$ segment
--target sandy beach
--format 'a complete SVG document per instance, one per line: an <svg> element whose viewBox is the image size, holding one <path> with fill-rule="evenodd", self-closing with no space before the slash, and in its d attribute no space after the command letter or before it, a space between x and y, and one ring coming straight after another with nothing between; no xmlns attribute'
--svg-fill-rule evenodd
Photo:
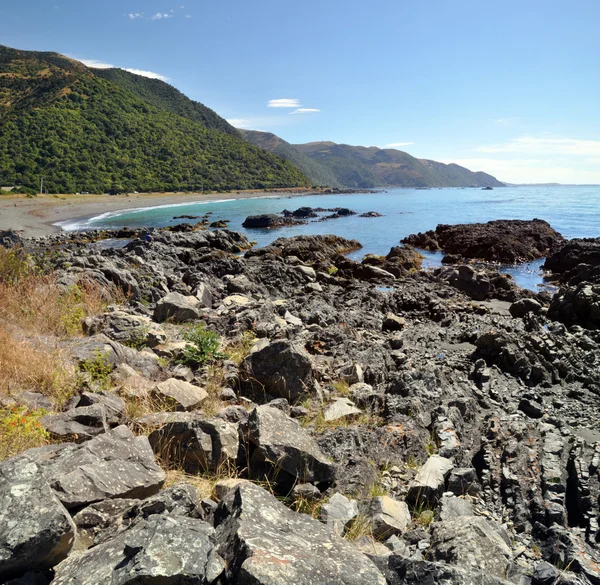
<svg viewBox="0 0 600 585"><path fill-rule="evenodd" d="M228 199L239 199L283 196L281 197L300 196L322 193L318 191L293 189L277 191L245 191L225 193L200 194L178 193L133 194L125 195L40 195L33 197L27 197L23 195L0 195L0 230L16 230L26 237L38 237L61 231L54 223L95 216L108 212L161 205L201 202Z"/></svg>

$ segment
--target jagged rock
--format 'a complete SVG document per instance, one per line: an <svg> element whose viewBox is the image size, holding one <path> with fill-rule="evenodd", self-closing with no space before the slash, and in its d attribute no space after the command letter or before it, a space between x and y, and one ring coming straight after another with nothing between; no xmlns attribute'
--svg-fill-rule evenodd
<svg viewBox="0 0 600 585"><path fill-rule="evenodd" d="M198 318L200 314L198 309L199 301L197 297L191 296L185 296L176 292L171 292L158 301L154 310L154 321L161 322L169 320L178 323L194 320Z"/></svg>
<svg viewBox="0 0 600 585"><path fill-rule="evenodd" d="M67 557L75 538L75 526L68 513L50 487L38 465L22 457L16 457L0 463L0 581L4 582L12 577L17 577L26 571L51 568Z"/></svg>
<svg viewBox="0 0 600 585"><path fill-rule="evenodd" d="M463 516L433 524L431 542L428 557L435 561L441 561L467 569L483 571L504 580L507 576L507 571L512 560L512 554L508 537L502 528L492 521L485 518L473 516Z"/></svg>
<svg viewBox="0 0 600 585"><path fill-rule="evenodd" d="M166 333L148 317L130 314L120 309L103 314L87 318L83 323L84 332L90 335L103 333L111 339L130 346L141 347L145 346L154 347L166 341Z"/></svg>
<svg viewBox="0 0 600 585"><path fill-rule="evenodd" d="M306 515L294 513L258 486L243 484L228 494L215 513L216 540L219 551L227 563L227 577L231 583L252 583L258 585L311 585L316 582L333 585L385 585L386 581L373 563L350 543L332 534L327 527Z"/></svg>
<svg viewBox="0 0 600 585"><path fill-rule="evenodd" d="M156 385L153 392L157 398L173 402L178 410L194 410L200 407L204 401L208 398L208 393L204 389L179 379L171 378Z"/></svg>
<svg viewBox="0 0 600 585"><path fill-rule="evenodd" d="M324 419L327 421L331 421L353 416L357 416L363 412L355 406L353 402L346 398L335 398L324 412Z"/></svg>
<svg viewBox="0 0 600 585"><path fill-rule="evenodd" d="M287 341L275 341L260 350L253 352L245 358L240 367L240 374L244 382L245 387L251 388L254 392L262 394L266 393L272 395L286 398L290 401L295 401L305 396L314 394L317 389L312 361L306 351Z"/></svg>
<svg viewBox="0 0 600 585"><path fill-rule="evenodd" d="M350 500L340 493L336 493L330 498L328 502L321 507L321 519L326 525L332 529L334 533L341 536L347 526L359 513L358 504L356 500Z"/></svg>
<svg viewBox="0 0 600 585"><path fill-rule="evenodd" d="M588 329L600 329L600 285L583 282L575 286L562 288L554 295L548 311L548 318L559 321L568 325L576 324Z"/></svg>
<svg viewBox="0 0 600 585"><path fill-rule="evenodd" d="M283 217L273 214L261 214L263 215L249 216L247 217L242 224L243 227L248 228L272 228L307 223L302 221Z"/></svg>
<svg viewBox="0 0 600 585"><path fill-rule="evenodd" d="M412 503L436 501L444 491L445 481L454 466L450 460L438 455L432 455L418 472L414 480L410 483L407 499Z"/></svg>
<svg viewBox="0 0 600 585"><path fill-rule="evenodd" d="M85 584L104 585L133 585L139 583L155 583L178 585L184 583L213 583L224 570L224 562L214 551L212 539L215 530L203 521L191 518L154 515L108 542L99 545L80 555L74 555L58 565L53 585L81 585Z"/></svg>
<svg viewBox="0 0 600 585"><path fill-rule="evenodd" d="M82 442L102 433L106 432L109 428L106 418L106 412L104 406L98 404L87 406L74 408L61 413L51 414L46 415L39 420L42 425L54 438L71 440L78 442Z"/></svg>
<svg viewBox="0 0 600 585"><path fill-rule="evenodd" d="M411 523L411 515L407 504L393 499L388 496L378 496L373 498L367 503L361 506L362 511L365 516L370 522L372 527L373 535L380 539L384 539L394 535L403 533Z"/></svg>
<svg viewBox="0 0 600 585"><path fill-rule="evenodd" d="M357 363L352 363L345 366L340 370L339 374L340 378L346 382L350 385L364 382L364 373L363 369L361 365Z"/></svg>
<svg viewBox="0 0 600 585"><path fill-rule="evenodd" d="M394 313L388 313L385 318L382 327L384 331L399 331L403 330L406 326L406 320L403 318L393 314Z"/></svg>
<svg viewBox="0 0 600 585"><path fill-rule="evenodd" d="M464 516L474 516L474 509L473 505L469 500L462 498L444 494L441 500L438 508L440 521L445 521Z"/></svg>
<svg viewBox="0 0 600 585"><path fill-rule="evenodd" d="M471 495L474 496L479 495L481 488L475 468L455 468L451 470L448 480L447 490L457 496Z"/></svg>
<svg viewBox="0 0 600 585"><path fill-rule="evenodd" d="M199 416L176 417L161 428L151 433L149 437L150 444L155 452L167 460L182 466L186 472L193 474L199 472L216 471L222 466L234 466L238 457L239 445L239 439L237 425L225 421L219 418L203 418Z"/></svg>
<svg viewBox="0 0 600 585"><path fill-rule="evenodd" d="M539 302L534 299L525 298L517 301L510 306L509 310L512 316L516 318L521 318L530 313L537 315L541 312L542 306Z"/></svg>
<svg viewBox="0 0 600 585"><path fill-rule="evenodd" d="M295 420L290 418L283 411L267 406L256 407L251 413L248 422L247 439L250 445L250 472L259 475L263 470L267 471L273 467L281 471L275 479L279 482L283 481L281 470L296 480L313 483L330 482L335 479L336 467L320 450L315 440L306 433Z"/></svg>
<svg viewBox="0 0 600 585"><path fill-rule="evenodd" d="M308 282L316 282L316 273L314 268L307 266L299 265L294 268L303 276L303 278Z"/></svg>
<svg viewBox="0 0 600 585"><path fill-rule="evenodd" d="M600 238L577 238L567 242L555 252L547 257L543 267L544 270L549 270L555 273L564 273L572 270L581 264L596 266L600 265Z"/></svg>
<svg viewBox="0 0 600 585"><path fill-rule="evenodd" d="M201 281L197 286L194 294L199 301L201 306L204 307L211 308L213 303L213 294L211 290L207 284Z"/></svg>
<svg viewBox="0 0 600 585"><path fill-rule="evenodd" d="M79 507L108 498L143 498L155 494L165 481L166 476L164 472L154 461L154 455L146 437L134 435L127 427L121 426L96 437L80 445L68 443L25 451L22 456L39 464L45 476L60 500L67 509Z"/></svg>
<svg viewBox="0 0 600 585"><path fill-rule="evenodd" d="M519 402L518 409L525 413L525 414L531 418L537 419L542 418L544 414L544 410L543 405L535 401L525 398L524 398Z"/></svg>
<svg viewBox="0 0 600 585"><path fill-rule="evenodd" d="M117 426L126 422L127 416L126 412L127 408L125 402L113 392L104 391L98 392L82 392L74 406L75 408L92 406L93 405L99 405L103 407L105 411L105 416L107 424L112 427Z"/></svg>

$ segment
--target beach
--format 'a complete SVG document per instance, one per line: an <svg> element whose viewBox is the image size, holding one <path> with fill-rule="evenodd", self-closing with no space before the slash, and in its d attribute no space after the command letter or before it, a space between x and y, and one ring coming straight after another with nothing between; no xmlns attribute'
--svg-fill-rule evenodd
<svg viewBox="0 0 600 585"><path fill-rule="evenodd" d="M322 194L322 191L293 189L276 191L244 191L224 193L199 194L183 193L167 193L108 195L38 195L34 197L28 197L24 195L0 195L0 231L14 230L26 237L38 237L61 231L60 227L54 224L80 218L93 217L104 213L130 209L166 205L267 197L289 197Z"/></svg>

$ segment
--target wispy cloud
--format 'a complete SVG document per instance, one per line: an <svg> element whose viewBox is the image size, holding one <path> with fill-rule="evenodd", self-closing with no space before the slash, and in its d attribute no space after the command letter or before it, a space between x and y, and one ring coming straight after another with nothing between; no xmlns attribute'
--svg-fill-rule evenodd
<svg viewBox="0 0 600 585"><path fill-rule="evenodd" d="M239 118L231 118L233 119L228 119L226 120L228 123L236 128L246 129L250 128L251 124L250 120Z"/></svg>
<svg viewBox="0 0 600 585"><path fill-rule="evenodd" d="M268 101L267 106L271 108L299 108L301 105L299 99L294 99L284 98L282 99L274 99Z"/></svg>
<svg viewBox="0 0 600 585"><path fill-rule="evenodd" d="M292 114L302 114L317 113L322 111L320 109L312 108L299 108L289 113Z"/></svg>
<svg viewBox="0 0 600 585"><path fill-rule="evenodd" d="M395 148L399 148L415 144L414 142L399 142L395 143L391 143L385 146L385 148L389 148L393 149Z"/></svg>
<svg viewBox="0 0 600 585"><path fill-rule="evenodd" d="M143 13L137 12L135 13L129 13L128 16L129 19L134 20L139 18L143 18Z"/></svg>
<svg viewBox="0 0 600 585"><path fill-rule="evenodd" d="M150 71L124 67L118 67L134 74L153 79L158 79L162 81L168 81L169 78L158 73ZM76 57L70 57L79 61L88 67L98 69L116 68L119 66L93 59L79 59Z"/></svg>
<svg viewBox="0 0 600 585"><path fill-rule="evenodd" d="M506 118L501 118L493 121L494 124L496 124L504 126L510 126L514 124L518 119L519 118L514 117L508 117Z"/></svg>
<svg viewBox="0 0 600 585"><path fill-rule="evenodd" d="M491 153L534 153L555 154L577 156L583 156L600 157L600 141L565 138L543 137L536 137L526 136L511 140L505 143L495 145L481 146L476 149L478 152Z"/></svg>
<svg viewBox="0 0 600 585"><path fill-rule="evenodd" d="M153 21L161 20L165 19L174 18L173 14L166 13L162 13L158 12L149 18Z"/></svg>

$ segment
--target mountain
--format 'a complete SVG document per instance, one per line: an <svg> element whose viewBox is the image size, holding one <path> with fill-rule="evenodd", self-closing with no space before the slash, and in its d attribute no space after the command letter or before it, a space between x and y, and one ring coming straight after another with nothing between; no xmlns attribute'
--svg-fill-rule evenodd
<svg viewBox="0 0 600 585"><path fill-rule="evenodd" d="M299 149L272 133L238 129L243 138L252 144L277 155L293 164L303 172L310 180L313 186L327 186L340 188L343 186L338 180L335 173L327 164L303 154Z"/></svg>
<svg viewBox="0 0 600 585"><path fill-rule="evenodd" d="M445 164L425 159L418 159L405 152L393 149L380 149L376 147L351 146L332 142L317 142L293 145L272 134L264 132L240 130L243 137L251 143L276 154L296 165L315 184L351 188L396 187L499 187L505 186L494 177L482 172L474 172L455 164Z"/></svg>
<svg viewBox="0 0 600 585"><path fill-rule="evenodd" d="M89 69L81 63L55 53L21 51L0 46L0 185L17 185L37 190L41 176L50 192L72 192L208 190L221 190L296 186L308 184L305 176L290 163L243 140L229 124L207 108L190 100L163 82L142 78L126 72Z"/></svg>

